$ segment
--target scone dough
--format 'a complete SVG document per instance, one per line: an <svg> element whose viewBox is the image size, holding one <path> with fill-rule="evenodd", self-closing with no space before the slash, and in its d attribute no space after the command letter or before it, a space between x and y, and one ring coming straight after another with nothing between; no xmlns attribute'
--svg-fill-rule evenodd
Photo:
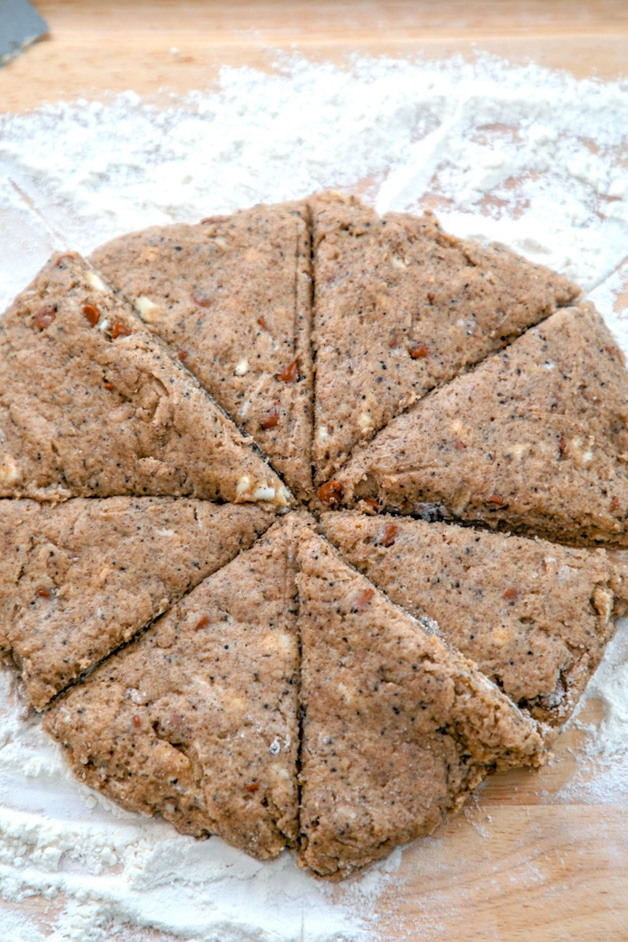
<svg viewBox="0 0 628 942"><path fill-rule="evenodd" d="M377 214L354 198L322 193L310 199L126 235L96 250L89 263L73 253L54 256L0 320L0 650L21 669L24 692L65 750L77 777L133 810L160 815L185 834L217 835L262 860L294 847L300 864L321 876L341 878L434 828L493 770L542 764L544 751L573 709L628 603L628 380L619 348L595 311L565 279L498 246L481 246L445 235L433 215Z"/></svg>

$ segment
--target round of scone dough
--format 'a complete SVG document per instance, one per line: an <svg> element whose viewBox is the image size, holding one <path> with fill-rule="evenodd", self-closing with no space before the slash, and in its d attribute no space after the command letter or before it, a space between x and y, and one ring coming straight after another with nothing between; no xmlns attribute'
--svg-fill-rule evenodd
<svg viewBox="0 0 628 942"><path fill-rule="evenodd" d="M548 745L571 714L628 604L628 378L620 350L592 305L579 303L579 290L560 276L499 246L483 246L446 235L433 215L378 214L354 198L326 192L304 200L123 235L84 260L74 252L54 256L0 319L0 648L21 672L23 691L64 750L77 777L133 810L161 816L184 834L217 835L262 860L294 848L300 865L323 877L342 878L436 828L488 774L505 768L541 765Z"/></svg>

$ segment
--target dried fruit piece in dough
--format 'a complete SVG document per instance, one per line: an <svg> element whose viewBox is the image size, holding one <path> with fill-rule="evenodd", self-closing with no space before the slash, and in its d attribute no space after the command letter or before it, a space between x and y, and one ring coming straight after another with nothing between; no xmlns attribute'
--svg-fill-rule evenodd
<svg viewBox="0 0 628 942"><path fill-rule="evenodd" d="M83 260L74 255L62 255L49 261L28 289L13 302L0 323L0 496L57 499L73 496L151 495L183 496L234 501L262 501L285 506L289 499L284 485L187 371L182 368Z"/></svg>
<svg viewBox="0 0 628 942"><path fill-rule="evenodd" d="M227 217L212 217L199 224L156 227L121 237L97 249L91 260L133 305L149 328L169 344L171 351L189 368L242 429L251 434L297 494L306 498L311 484L311 423L312 367L310 349L311 301L310 242L306 205L300 202L273 206L260 205Z"/></svg>
<svg viewBox="0 0 628 942"><path fill-rule="evenodd" d="M462 241L444 233L433 215L388 214L381 217L354 198L325 193L310 200L313 224L315 299L316 384L314 458L319 483L334 475L358 442L372 438L391 419L427 393L502 347L507 342L578 296L580 291L559 275L527 261L503 247Z"/></svg>
<svg viewBox="0 0 628 942"><path fill-rule="evenodd" d="M39 710L58 692L165 611L184 594L247 547L272 524L273 515L254 505L221 505L189 499L116 497L104 499L75 499L55 504L43 504L28 500L0 500L0 533L3 541L0 562L0 646L20 666L29 697Z"/></svg>
<svg viewBox="0 0 628 942"><path fill-rule="evenodd" d="M591 304L559 311L467 375L459 377L392 422L371 444L360 450L337 476L346 503L353 504L363 498L375 500L381 508L416 514L437 514L531 533L559 542L587 545L602 543L628 546L628 376L619 347Z"/></svg>
<svg viewBox="0 0 628 942"><path fill-rule="evenodd" d="M301 691L303 715L301 766L301 864L323 875L344 875L388 854L395 846L433 832L447 812L459 806L474 787L493 769L538 763L543 745L535 723L525 716L464 657L447 649L441 640L424 632L418 622L402 611L339 558L321 538L313 534L299 541L299 624L302 641Z"/></svg>
<svg viewBox="0 0 628 942"><path fill-rule="evenodd" d="M53 703L43 724L65 747L76 776L132 810L161 815L180 831L197 836L215 834L258 858L270 858L296 843L298 833L296 767L298 744L297 711L298 650L295 609L296 602L291 546L293 526L292 517L273 526L258 543L198 586L134 643L100 666L88 679Z"/></svg>
<svg viewBox="0 0 628 942"><path fill-rule="evenodd" d="M615 629L616 615L625 614L628 595L626 562L611 560L604 549L573 549L544 541L433 522L384 515L378 516L341 512L324 514L322 521L323 530L346 558L397 603L418 618L428 617L447 641L468 657L518 705L529 710L535 718L555 726L563 723L572 712Z"/></svg>

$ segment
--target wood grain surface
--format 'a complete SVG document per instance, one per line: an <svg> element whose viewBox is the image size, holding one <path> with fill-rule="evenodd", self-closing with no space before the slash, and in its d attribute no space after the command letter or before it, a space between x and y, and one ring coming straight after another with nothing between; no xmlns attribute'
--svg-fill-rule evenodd
<svg viewBox="0 0 628 942"><path fill-rule="evenodd" d="M582 768L581 735L571 728L559 737L551 762L537 773L518 770L494 776L464 810L441 827L435 836L405 849L399 880L379 901L380 922L378 927L382 940L419 940L423 942L622 942L628 939L628 828L625 799L596 804L573 802L559 793ZM582 720L595 721L596 704L592 702Z"/></svg>
<svg viewBox="0 0 628 942"><path fill-rule="evenodd" d="M131 88L145 96L161 98L165 89L181 93L212 85L221 66L243 64L270 71L282 55L298 52L314 60L346 61L353 54L441 58L457 53L469 56L482 49L520 63L531 59L547 67L567 69L578 76L618 77L628 72L628 2L624 0L599 0L595 3L560 0L469 2L462 0L392 0L385 2L315 0L233 0L224 3L213 0L107 0L36 0L35 5L50 25L50 35L0 71L0 106L3 111L25 111L46 102Z"/></svg>
<svg viewBox="0 0 628 942"><path fill-rule="evenodd" d="M306 0L270 0L266 3L147 0L65 0L35 0L35 6L50 24L50 36L0 70L0 111L23 112L50 101L131 89L160 102L169 89L180 93L212 85L222 65L273 69L280 54L298 52L311 59L346 62L351 54L440 57L488 51L521 63L530 58L549 67L566 69L576 75L615 78L628 73L628 2L483 2L394 0L390 2L310 2ZM623 798L585 806L558 795L580 766L578 734L574 731L559 737L552 763L538 773L513 772L493 778L463 813L452 819L432 838L407 848L394 880L379 901L378 939L441 942L626 942L628 938L628 809Z"/></svg>

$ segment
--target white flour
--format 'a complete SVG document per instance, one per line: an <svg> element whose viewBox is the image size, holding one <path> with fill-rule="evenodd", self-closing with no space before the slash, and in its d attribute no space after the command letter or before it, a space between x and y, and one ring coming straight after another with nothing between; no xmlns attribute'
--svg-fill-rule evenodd
<svg viewBox="0 0 628 942"><path fill-rule="evenodd" d="M272 77L243 69L223 71L218 90L173 100L171 109L157 112L129 93L107 103L55 104L27 117L0 117L0 308L29 281L53 247L88 251L109 237L153 223L188 221L255 203L297 198L322 187L343 188L361 193L381 210L435 207L445 227L457 234L498 240L573 277L591 295L628 353L628 85L582 82L535 67L517 68L482 58L476 64L358 61L350 73L293 59ZM226 942L322 942L377 937L372 918L380 891L396 876L400 851L374 873L333 890L301 874L288 856L272 864L258 864L215 839L200 843L177 835L166 825L128 814L74 782L35 718L23 719L8 672L0 675L0 927L12 942L109 939L132 942L160 937ZM601 759L606 780L583 775L569 787L582 797L628 779L628 635L621 634L592 684L606 711L600 729L591 728L584 768Z"/></svg>

